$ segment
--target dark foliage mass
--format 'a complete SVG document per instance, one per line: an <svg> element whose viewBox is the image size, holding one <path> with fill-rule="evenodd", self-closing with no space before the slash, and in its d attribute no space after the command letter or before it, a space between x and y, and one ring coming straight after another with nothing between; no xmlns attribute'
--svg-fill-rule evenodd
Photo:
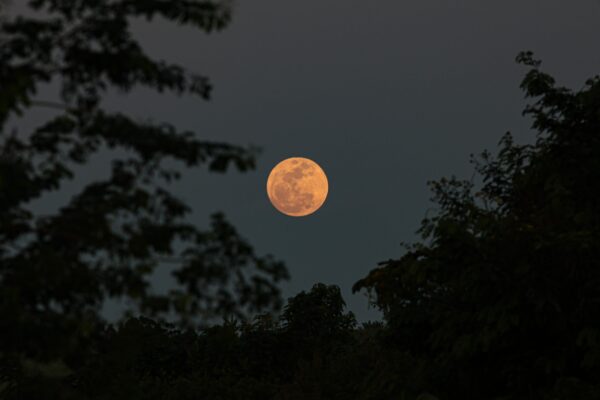
<svg viewBox="0 0 600 400"><path fill-rule="evenodd" d="M95 345L110 333L99 311L108 299L127 303L126 316L142 314L158 323L167 319L184 328L220 317L238 318L280 308L281 300L277 282L288 277L284 265L269 256L258 256L220 212L212 215L209 229L200 230L186 220L190 207L169 192L168 183L179 178L181 167L207 166L210 171L223 172L231 165L243 172L254 167L256 150L225 143L202 141L193 132L180 132L167 123L155 124L104 110L102 98L109 89L127 92L139 86L208 98L211 88L207 78L191 74L179 66L150 58L130 33L130 19L160 17L207 32L224 27L231 18L228 4L203 1L141 1L31 0L28 16L2 15L0 36L0 393L18 393L33 374L40 379L28 389L40 391L33 398L45 398L39 393L52 393L64 371L85 370L99 350ZM32 202L42 203L47 195L57 191L99 152L111 159L108 179L89 182L56 212L39 216L32 211ZM31 111L31 107L51 107L54 116L30 132L8 128ZM177 285L167 293L154 292L149 282L157 267L171 269ZM40 86L50 83L61 87L56 99L39 99Z"/></svg>
<svg viewBox="0 0 600 400"><path fill-rule="evenodd" d="M516 145L509 134L504 136L497 157L485 152L474 164L484 183L475 191L473 182L446 178L431 185L439 208L437 216L425 220L421 229L424 242L409 247L402 259L387 261L355 285L355 290L366 288L376 295L376 304L385 312L389 346L407 354L415 365L407 379L415 393L425 389L444 399L474 398L483 399L587 399L600 397L600 200L600 77L591 78L579 92L556 86L553 78L539 70L540 64L530 53L523 53L516 60L530 68L520 87L535 101L523 113L532 117L537 136L532 145Z"/></svg>
<svg viewBox="0 0 600 400"><path fill-rule="evenodd" d="M579 92L558 87L529 52L521 54L517 61L529 68L521 87L532 102L525 110L538 136L528 145L518 145L506 134L496 155L486 152L473 161L479 180L444 179L431 183L438 212L423 221L421 242L408 246L402 258L384 262L354 286L354 291L368 290L374 305L384 311L384 321L358 326L352 313L346 312L339 288L320 284L289 299L279 316L271 313L282 305L277 282L288 277L283 265L269 256L259 257L221 213L212 215L210 227L202 231L187 222L188 206L169 192L168 183L179 178L182 168L204 166L221 173L231 164L243 171L254 167L254 149L198 140L198 135L108 112L102 108L102 94L113 88L128 91L140 85L209 98L210 82L175 65L150 59L128 31L131 17L160 17L207 32L225 27L231 15L228 3L186 0L31 0L36 17L0 17L0 399L356 399L371 400L410 399L599 399L600 395L600 186L600 77L591 78ZM35 215L30 204L61 188L94 154L115 151L108 179L89 183L52 215ZM52 107L56 115L31 132L11 131L7 126L35 106ZM154 293L149 281L154 271L168 263L178 285L167 293ZM109 299L125 300L129 306L120 322L109 324L102 317L101 306ZM37 89L46 82L60 83L60 100L38 99Z"/></svg>

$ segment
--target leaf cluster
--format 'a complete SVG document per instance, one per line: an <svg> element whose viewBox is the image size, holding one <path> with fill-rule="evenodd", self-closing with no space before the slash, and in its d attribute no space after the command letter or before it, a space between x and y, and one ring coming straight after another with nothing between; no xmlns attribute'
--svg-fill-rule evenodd
<svg viewBox="0 0 600 400"><path fill-rule="evenodd" d="M205 166L212 172L224 172L232 166L243 172L255 168L256 148L203 140L194 132L181 132L170 124L141 121L122 113L106 111L102 99L109 90L128 92L139 86L209 99L211 87L206 77L187 72L183 67L150 57L130 32L133 18L160 18L208 32L225 28L232 12L228 2L181 0L30 0L28 16L5 15L0 21L0 362L0 386L20 387L33 370L77 371L97 355L97 341L105 335L106 324L101 311L108 301L123 304L125 318L142 315L156 322L170 321L182 327L199 326L227 316L242 319L260 312L278 310L282 304L278 283L289 277L284 264L270 256L260 256L219 211L212 214L209 227L201 230L187 219L191 208L169 190L169 184L181 177L181 169ZM98 154L110 160L108 178L89 181L57 210L44 215L33 212L32 203L42 204L94 160ZM50 107L54 115L31 131L10 130L9 125L25 117L32 107ZM164 294L154 291L152 283L157 271L168 269L177 285ZM48 101L37 98L40 87L51 82L60 88L56 100Z"/></svg>
<svg viewBox="0 0 600 400"><path fill-rule="evenodd" d="M535 100L523 112L532 118L537 135L532 144L518 146L509 134L503 137L498 155L493 157L487 152L473 162L482 183L476 190L474 182L445 179L432 183L434 198L439 207L435 216L425 219L421 229L423 242L409 247L402 258L385 262L354 286L354 290L370 289L376 305L383 310L392 333L391 343L410 354L422 368L415 370L414 380L422 383L420 390L436 394L440 398L520 399L539 398L597 398L600 394L597 378L600 372L599 344L600 285L600 208L598 200L600 173L600 77L590 78L578 92L556 86L553 78L539 69L541 64L531 53L522 53L517 60L530 68L521 85L527 97Z"/></svg>

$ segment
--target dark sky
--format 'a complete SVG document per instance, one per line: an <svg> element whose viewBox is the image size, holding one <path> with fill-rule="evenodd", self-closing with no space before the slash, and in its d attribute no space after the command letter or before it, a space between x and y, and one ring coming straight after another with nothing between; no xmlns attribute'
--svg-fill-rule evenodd
<svg viewBox="0 0 600 400"><path fill-rule="evenodd" d="M416 240L415 232L430 205L426 181L446 176L472 177L469 155L487 149L494 150L503 132L512 131L520 142L530 140L529 121L520 116L525 102L518 86L526 69L513 63L519 50L533 50L544 62L544 69L556 76L559 83L579 89L586 78L600 72L600 2L593 0L514 0L498 2L475 0L455 1L411 0L405 1L307 0L301 1L257 0L235 3L234 22L223 32L209 35L163 22L135 22L135 33L153 56L180 63L193 71L209 75L215 88L213 99L208 103L193 97L182 98L140 90L125 97L111 94L106 105L140 118L171 122L181 129L195 130L202 138L244 144L254 144L264 148L256 171L245 174L209 175L199 170L189 171L173 189L196 209L192 220L205 226L209 213L221 209L260 253L271 253L287 263L293 279L283 287L286 298L319 282L340 285L347 303L361 321L379 316L369 309L364 295L351 295L351 286L380 261L402 255L400 243ZM276 163L290 156L303 156L316 160L329 176L330 196L321 210L305 218L289 218L277 212L269 203L265 191L266 176ZM88 170L82 180L101 172Z"/></svg>

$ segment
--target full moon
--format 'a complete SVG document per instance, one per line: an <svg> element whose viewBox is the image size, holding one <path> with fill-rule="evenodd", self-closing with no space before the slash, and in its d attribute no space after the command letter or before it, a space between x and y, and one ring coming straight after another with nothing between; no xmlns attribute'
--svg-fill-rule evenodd
<svg viewBox="0 0 600 400"><path fill-rule="evenodd" d="M309 159L300 157L294 157L283 160L274 167L270 173L267 182L267 194L273 206L280 212L289 216L298 217L305 216L313 213L321 207L325 201L328 194L328 180L322 168L315 162Z"/></svg>

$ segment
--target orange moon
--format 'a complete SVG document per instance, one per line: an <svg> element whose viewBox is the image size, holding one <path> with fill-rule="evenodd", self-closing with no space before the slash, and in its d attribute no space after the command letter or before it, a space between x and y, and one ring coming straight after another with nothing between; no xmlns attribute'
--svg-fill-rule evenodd
<svg viewBox="0 0 600 400"><path fill-rule="evenodd" d="M280 212L289 216L298 217L305 216L313 213L319 209L325 201L328 194L328 182L327 177L322 168L315 162L307 158L297 157L292 157L282 161L275 166L270 173L267 182L267 194L273 206Z"/></svg>

